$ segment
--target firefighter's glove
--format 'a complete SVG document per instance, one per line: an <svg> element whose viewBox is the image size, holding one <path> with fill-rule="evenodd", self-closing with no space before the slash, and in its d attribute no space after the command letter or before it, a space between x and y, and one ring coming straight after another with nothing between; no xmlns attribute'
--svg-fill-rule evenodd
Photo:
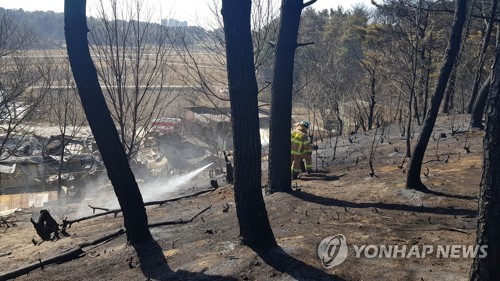
<svg viewBox="0 0 500 281"><path fill-rule="evenodd" d="M318 150L320 148L316 145L312 145L312 149L314 150Z"/></svg>

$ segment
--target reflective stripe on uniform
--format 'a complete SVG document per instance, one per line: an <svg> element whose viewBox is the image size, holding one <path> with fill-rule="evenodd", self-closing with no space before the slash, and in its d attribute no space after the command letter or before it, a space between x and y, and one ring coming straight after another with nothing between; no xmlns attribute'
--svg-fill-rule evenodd
<svg viewBox="0 0 500 281"><path fill-rule="evenodd" d="M303 153L311 153L312 151L311 147L310 142L309 140L306 140L303 145Z"/></svg>
<svg viewBox="0 0 500 281"><path fill-rule="evenodd" d="M304 144L303 137L304 136L303 132L302 132L295 130L291 132L291 143L292 141L291 154L294 155L300 155L303 153L302 148Z"/></svg>

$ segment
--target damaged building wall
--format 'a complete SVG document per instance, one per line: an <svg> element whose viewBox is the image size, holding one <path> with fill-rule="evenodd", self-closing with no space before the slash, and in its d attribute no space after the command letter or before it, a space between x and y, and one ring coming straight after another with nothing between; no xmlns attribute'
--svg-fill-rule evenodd
<svg viewBox="0 0 500 281"><path fill-rule="evenodd" d="M31 193L16 194L4 195L0 195L0 211L4 211L12 209L22 208L43 207L45 203L57 200L57 191L45 191L47 192Z"/></svg>

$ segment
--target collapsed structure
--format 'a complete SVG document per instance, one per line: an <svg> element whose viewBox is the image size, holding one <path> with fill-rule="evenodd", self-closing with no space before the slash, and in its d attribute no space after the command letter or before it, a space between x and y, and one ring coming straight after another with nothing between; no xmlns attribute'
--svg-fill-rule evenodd
<svg viewBox="0 0 500 281"><path fill-rule="evenodd" d="M100 186L107 182L107 175L95 143L88 129L85 134L68 137L64 140L62 135L41 136L34 134L27 136L18 136L18 140L13 140L10 150L15 152L9 155L3 155L0 161L0 211L19 208L42 207L48 202L57 200L60 196L70 196L84 192L87 185ZM130 163L136 178L146 181L158 178L167 178L172 175L186 173L214 162L208 171L210 178L225 172L226 164L223 152L233 150L229 108L185 107L178 116L157 118L151 122L151 129L144 139L144 147ZM263 147L267 146L268 134L269 114L262 109L259 114L261 121L261 131ZM45 135L51 131L39 126L38 132Z"/></svg>

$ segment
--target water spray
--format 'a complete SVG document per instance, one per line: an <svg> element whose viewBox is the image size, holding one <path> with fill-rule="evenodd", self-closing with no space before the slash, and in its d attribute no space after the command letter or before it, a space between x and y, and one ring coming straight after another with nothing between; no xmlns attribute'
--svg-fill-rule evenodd
<svg viewBox="0 0 500 281"><path fill-rule="evenodd" d="M164 195L178 191L202 172L216 162L212 162L187 174L182 175L178 175L171 177L157 180L147 184L140 188L142 194L145 201L153 200L157 200Z"/></svg>
<svg viewBox="0 0 500 281"><path fill-rule="evenodd" d="M176 175L169 177L155 180L140 187L140 189L144 202L149 201L163 199L163 198L167 199L171 193L178 192L203 171L215 163L215 161L186 174L180 175ZM91 212L87 205L89 203L106 208L113 209L120 208L116 196L112 193L112 189L108 189L108 193L102 194L93 200L84 202L86 204L82 204L77 212L77 216L83 216L91 213Z"/></svg>

